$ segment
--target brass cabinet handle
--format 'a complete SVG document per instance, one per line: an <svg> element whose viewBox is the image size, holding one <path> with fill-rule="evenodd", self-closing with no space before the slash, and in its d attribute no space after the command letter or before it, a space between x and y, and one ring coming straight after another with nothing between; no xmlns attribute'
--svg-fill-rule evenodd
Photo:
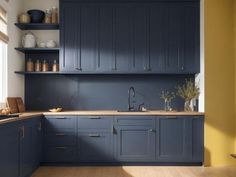
<svg viewBox="0 0 236 177"><path fill-rule="evenodd" d="M21 128L20 126L21 134L21 139L24 139L25 135L25 129L23 125Z"/></svg>
<svg viewBox="0 0 236 177"><path fill-rule="evenodd" d="M97 116L93 116L89 117L89 119L101 119L101 117Z"/></svg>
<svg viewBox="0 0 236 177"><path fill-rule="evenodd" d="M149 129L150 132L155 132L155 130L153 129Z"/></svg>
<svg viewBox="0 0 236 177"><path fill-rule="evenodd" d="M98 134L89 134L89 137L100 137L100 135Z"/></svg>
<svg viewBox="0 0 236 177"><path fill-rule="evenodd" d="M43 130L42 129L42 123L40 121L38 128L39 131Z"/></svg>
<svg viewBox="0 0 236 177"><path fill-rule="evenodd" d="M68 119L65 117L58 117L55 119Z"/></svg>
<svg viewBox="0 0 236 177"><path fill-rule="evenodd" d="M60 133L56 134L56 136L65 136L65 134L63 133Z"/></svg>

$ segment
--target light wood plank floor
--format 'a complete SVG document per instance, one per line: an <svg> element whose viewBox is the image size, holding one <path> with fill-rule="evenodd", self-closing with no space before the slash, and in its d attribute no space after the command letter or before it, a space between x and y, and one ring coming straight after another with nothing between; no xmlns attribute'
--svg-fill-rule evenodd
<svg viewBox="0 0 236 177"><path fill-rule="evenodd" d="M32 177L236 177L236 168L232 167L205 168L203 167L161 167L153 166L155 167L149 166L125 166L123 167L41 167L34 173Z"/></svg>

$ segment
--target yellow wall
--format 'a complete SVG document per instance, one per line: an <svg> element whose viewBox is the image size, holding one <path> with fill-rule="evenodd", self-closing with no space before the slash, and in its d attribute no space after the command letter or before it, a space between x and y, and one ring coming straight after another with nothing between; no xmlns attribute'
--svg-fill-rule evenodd
<svg viewBox="0 0 236 177"><path fill-rule="evenodd" d="M236 160L230 157L230 154L235 152L234 142L235 138L235 122L236 124L235 115L235 89L234 85L235 81L235 57L234 57L236 50L234 50L234 10L233 4L234 0L205 0L205 11L204 9L205 17L205 110L206 114L205 133L205 159L206 165L210 165L214 166L223 165L236 164Z"/></svg>

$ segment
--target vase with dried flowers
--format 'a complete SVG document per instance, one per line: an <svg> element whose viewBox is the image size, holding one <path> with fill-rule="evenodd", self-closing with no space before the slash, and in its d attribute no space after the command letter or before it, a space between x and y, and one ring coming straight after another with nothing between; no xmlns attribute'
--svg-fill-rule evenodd
<svg viewBox="0 0 236 177"><path fill-rule="evenodd" d="M176 95L184 99L185 102L184 107L184 111L194 111L193 104L193 100L197 98L198 97L200 93L200 89L199 88L192 79L186 79L184 84L181 86L177 86L176 88L177 90Z"/></svg>
<svg viewBox="0 0 236 177"><path fill-rule="evenodd" d="M174 92L164 91L162 91L160 98L164 100L164 107L165 111L172 111L171 102L175 97L175 96Z"/></svg>

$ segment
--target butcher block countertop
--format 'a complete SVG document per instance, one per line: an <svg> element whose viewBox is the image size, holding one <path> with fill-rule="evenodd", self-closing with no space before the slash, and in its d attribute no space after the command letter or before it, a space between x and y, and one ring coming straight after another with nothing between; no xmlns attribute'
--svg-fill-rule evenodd
<svg viewBox="0 0 236 177"><path fill-rule="evenodd" d="M0 125L3 124L18 121L33 118L39 116L85 116L192 116L202 116L205 114L201 112L178 112L172 111L174 112L168 112L155 110L144 112L119 112L115 110L90 110L92 111L84 110L80 110L78 111L72 111L52 112L47 112L43 111L33 112L20 113L20 116L18 117L11 118L0 120Z"/></svg>
<svg viewBox="0 0 236 177"><path fill-rule="evenodd" d="M43 114L46 116L54 116L52 115L64 116L71 115L84 116L88 115L89 116L135 116L135 115L139 116L143 116L147 115L150 116L154 115L153 116L157 115L170 116L195 115L204 115L204 113L196 112L177 112L175 111L171 112L161 111L157 111L151 110L153 111L139 112L119 112L116 110L96 110L86 111L80 110L82 111L69 111L55 112L57 113L51 112L44 112Z"/></svg>

